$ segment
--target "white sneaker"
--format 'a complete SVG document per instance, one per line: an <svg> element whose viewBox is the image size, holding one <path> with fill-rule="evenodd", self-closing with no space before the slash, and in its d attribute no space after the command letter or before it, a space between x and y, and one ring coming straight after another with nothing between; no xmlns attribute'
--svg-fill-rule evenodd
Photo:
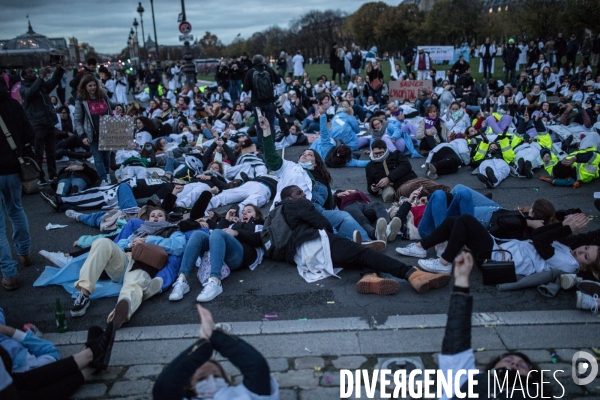
<svg viewBox="0 0 600 400"><path fill-rule="evenodd" d="M441 257L445 250L446 250L448 243L446 240L445 242L435 245L435 249L437 257Z"/></svg>
<svg viewBox="0 0 600 400"><path fill-rule="evenodd" d="M188 293L190 290L189 284L181 277L179 277L175 282L173 285L173 289L170 295L169 296L169 300L172 301L177 301L182 299L184 295Z"/></svg>
<svg viewBox="0 0 600 400"><path fill-rule="evenodd" d="M142 301L144 301L152 297L160 292L162 288L163 283L163 279L160 277L155 277L149 282L148 286L144 289L143 290L143 294Z"/></svg>
<svg viewBox="0 0 600 400"><path fill-rule="evenodd" d="M398 232L399 232L402 227L402 222L398 217L394 217L391 221L387 226L386 230L387 240L389 242L391 242L395 240Z"/></svg>
<svg viewBox="0 0 600 400"><path fill-rule="evenodd" d="M560 284L562 289L567 290L576 287L578 283L582 281L582 278L578 278L576 274L562 274L560 277Z"/></svg>
<svg viewBox="0 0 600 400"><path fill-rule="evenodd" d="M375 232L376 240L380 240L386 242L387 242L387 233L386 235L387 227L387 223L385 219L383 218L379 218L376 223Z"/></svg>
<svg viewBox="0 0 600 400"><path fill-rule="evenodd" d="M72 261L73 257L67 256L62 252L49 252L45 250L41 250L38 254L43 257L49 261L53 264L60 268L62 268L66 265Z"/></svg>
<svg viewBox="0 0 600 400"><path fill-rule="evenodd" d="M434 258L436 259L418 260L418 264L421 269L428 272L435 273L441 273L450 274L452 270L452 265L445 266L440 262L439 258Z"/></svg>
<svg viewBox="0 0 600 400"><path fill-rule="evenodd" d="M223 290L221 284L217 282L211 278L203 289L201 293L197 296L196 301L201 302L208 302L212 300L224 291Z"/></svg>
<svg viewBox="0 0 600 400"><path fill-rule="evenodd" d="M586 310L591 310L594 314L598 313L598 294L594 294L593 296L587 295L577 290L576 308Z"/></svg>
<svg viewBox="0 0 600 400"><path fill-rule="evenodd" d="M66 216L74 220L79 221L79 217L83 214L72 210L67 210L65 213Z"/></svg>
<svg viewBox="0 0 600 400"><path fill-rule="evenodd" d="M100 187L109 186L110 184L104 180L102 180L100 186Z"/></svg>
<svg viewBox="0 0 600 400"><path fill-rule="evenodd" d="M405 247L400 247L396 248L396 252L402 255L403 255L420 258L426 258L427 256L427 252L426 250L422 248L417 246L417 243L412 243Z"/></svg>

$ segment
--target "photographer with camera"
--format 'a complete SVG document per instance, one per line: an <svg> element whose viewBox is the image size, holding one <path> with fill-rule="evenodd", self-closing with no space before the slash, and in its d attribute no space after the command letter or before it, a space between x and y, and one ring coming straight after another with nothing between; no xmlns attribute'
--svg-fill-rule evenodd
<svg viewBox="0 0 600 400"><path fill-rule="evenodd" d="M38 185L46 185L45 173L42 168L42 164L45 152L49 177L51 181L56 178L57 172L55 152L56 140L54 131L54 127L57 122L57 117L49 97L50 93L58 86L65 71L62 65L62 59L58 59L56 66L50 79L45 80L46 76L52 71L52 66L46 66L38 74L33 68L27 68L22 71L21 75L23 82L20 92L23 102L22 104L28 119L33 127L34 133L35 160L38 164L40 168L40 173Z"/></svg>

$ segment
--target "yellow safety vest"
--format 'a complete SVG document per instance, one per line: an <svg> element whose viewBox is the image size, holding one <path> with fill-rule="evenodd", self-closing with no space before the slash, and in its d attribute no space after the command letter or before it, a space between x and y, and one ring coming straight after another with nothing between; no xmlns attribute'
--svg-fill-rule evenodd
<svg viewBox="0 0 600 400"><path fill-rule="evenodd" d="M538 133L537 137L537 141L540 145L541 146L552 151L553 145L553 141L548 132L544 132L546 133Z"/></svg>
<svg viewBox="0 0 600 400"><path fill-rule="evenodd" d="M589 161L585 163L574 163L574 167L576 168L577 176L577 180L586 183L590 181L599 177L600 154L595 153ZM572 153L568 156L579 154L587 153L591 151L593 152L595 148L589 148Z"/></svg>
<svg viewBox="0 0 600 400"><path fill-rule="evenodd" d="M509 137L505 137L505 138L498 141L499 146L501 150L503 159L509 164L516 158L513 148L511 145L511 141L510 141Z"/></svg>
<svg viewBox="0 0 600 400"><path fill-rule="evenodd" d="M476 153L473 158L474 161L480 161L484 159L488 151L490 144L483 141L481 141L478 146L476 152Z"/></svg>
<svg viewBox="0 0 600 400"><path fill-rule="evenodd" d="M551 160L550 161L548 164L544 164L544 168L548 174L548 175L553 176L553 169L554 167L559 161L558 157L552 153L550 153Z"/></svg>

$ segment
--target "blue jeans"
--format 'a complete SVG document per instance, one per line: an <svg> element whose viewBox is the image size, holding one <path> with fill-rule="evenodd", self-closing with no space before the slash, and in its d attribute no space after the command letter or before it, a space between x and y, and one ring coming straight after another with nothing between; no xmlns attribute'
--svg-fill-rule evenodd
<svg viewBox="0 0 600 400"><path fill-rule="evenodd" d="M172 177L177 178L186 177L188 173L189 172L190 172L189 168L186 166L178 171L176 175L174 172L176 168L177 169L180 165L184 164L184 163L174 158L167 158L165 167L164 168L166 174L170 174Z"/></svg>
<svg viewBox="0 0 600 400"><path fill-rule="evenodd" d="M237 239L228 233L220 229L216 229L211 232L209 240L211 263L211 277L215 277L221 280L221 270L224 262L232 271L240 268L243 260L244 253L242 245Z"/></svg>
<svg viewBox="0 0 600 400"><path fill-rule="evenodd" d="M80 222L89 226L96 227L100 227L100 223L102 219L106 213L105 211L99 211L101 212L97 212L89 214L83 214L79 216L79 222Z"/></svg>
<svg viewBox="0 0 600 400"><path fill-rule="evenodd" d="M436 190L431 196L427 205L421 221L418 227L419 235L424 239L430 235L436 228L440 226L447 217L456 217L463 214L467 214L474 215L474 209L472 196L469 190L465 189L458 189L452 194L454 195L450 205L447 206L447 198L446 193L440 190Z"/></svg>
<svg viewBox="0 0 600 400"><path fill-rule="evenodd" d="M230 84L229 91L231 98L232 102L234 102L239 99L239 96L241 92L242 86L242 80L230 80Z"/></svg>
<svg viewBox="0 0 600 400"><path fill-rule="evenodd" d="M80 191L86 190L88 186L86 181L80 178L74 177L65 178L60 180L57 186L56 194L61 195L67 195L73 186L77 186Z"/></svg>
<svg viewBox="0 0 600 400"><path fill-rule="evenodd" d="M328 188L324 185L316 181L312 191L312 202L317 210L328 220L337 234L347 239L352 240L354 231L358 230L363 240L367 241L370 240L368 234L356 220L347 212L338 210L325 210L323 206L326 201L328 193Z"/></svg>
<svg viewBox="0 0 600 400"><path fill-rule="evenodd" d="M97 172L100 177L100 179L104 179L106 175L110 175L110 151L101 151L98 149L99 145L96 141L90 144L90 147L93 155L95 168Z"/></svg>
<svg viewBox="0 0 600 400"><path fill-rule="evenodd" d="M21 201L22 186L19 174L11 174L9 175L0 175L0 202L3 206L4 212L1 213L0 220L0 269L4 278L11 278L17 276L17 262L13 260L6 232L6 223L5 214L9 216L12 226L13 233L12 238L18 255L28 255L30 251L30 246L31 242L27 217L23 209Z"/></svg>
<svg viewBox="0 0 600 400"><path fill-rule="evenodd" d="M474 216L483 226L487 228L494 212L504 208L495 202L476 191L461 184L458 184L449 192L453 194L460 190L467 190L471 193L472 201L474 208Z"/></svg>
<svg viewBox="0 0 600 400"><path fill-rule="evenodd" d="M303 132L308 133L312 133L316 132L320 130L320 125L318 121L316 121L306 118L302 123L302 124L301 128Z"/></svg>
<svg viewBox="0 0 600 400"><path fill-rule="evenodd" d="M189 280L190 274L196 263L197 258L209 250L209 234L200 230L196 230L190 237L185 248L179 272Z"/></svg>
<svg viewBox="0 0 600 400"><path fill-rule="evenodd" d="M123 209L138 207L137 202L131 188L128 183L122 183L117 187L117 192L118 206L120 210L125 210Z"/></svg>
<svg viewBox="0 0 600 400"><path fill-rule="evenodd" d="M382 88L380 88L377 90L372 89L369 85L368 92L370 97L371 96L372 96L376 102L377 104L381 104L382 98Z"/></svg>

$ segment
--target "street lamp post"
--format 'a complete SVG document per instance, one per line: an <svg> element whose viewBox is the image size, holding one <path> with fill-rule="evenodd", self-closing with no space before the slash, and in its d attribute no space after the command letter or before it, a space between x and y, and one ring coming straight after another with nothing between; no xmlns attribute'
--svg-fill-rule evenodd
<svg viewBox="0 0 600 400"><path fill-rule="evenodd" d="M153 0L150 0L151 4L151 8L153 24L154 36L154 40L156 49L155 54L155 60L157 64L157 70L161 73L160 66L159 47L157 39L156 26L155 21L155 17L153 5Z"/></svg>
<svg viewBox="0 0 600 400"><path fill-rule="evenodd" d="M192 61L193 57L191 53L190 45L189 41L184 41L184 52L183 59L184 61L183 70L186 77L186 83L189 88L193 88L196 82L196 78L195 67ZM184 0L181 0L182 12L182 20L186 22L186 17Z"/></svg>
<svg viewBox="0 0 600 400"><path fill-rule="evenodd" d="M145 11L141 4L139 1L137 11L140 15L141 22L142 28L142 33L144 48L146 47L145 41L145 37L143 20L142 16L144 11Z"/></svg>

